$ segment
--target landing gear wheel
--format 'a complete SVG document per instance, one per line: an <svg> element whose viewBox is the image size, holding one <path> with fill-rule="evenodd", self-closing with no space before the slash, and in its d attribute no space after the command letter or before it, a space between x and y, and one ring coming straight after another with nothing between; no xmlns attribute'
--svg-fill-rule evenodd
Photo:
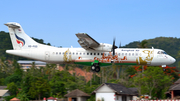
<svg viewBox="0 0 180 101"><path fill-rule="evenodd" d="M96 72L99 72L100 70L100 66L97 66L95 69Z"/></svg>
<svg viewBox="0 0 180 101"><path fill-rule="evenodd" d="M91 70L97 72L101 71L100 70L100 68L99 64L95 63L91 66Z"/></svg>
<svg viewBox="0 0 180 101"><path fill-rule="evenodd" d="M92 72L93 70L94 72L96 68L93 64L91 67Z"/></svg>

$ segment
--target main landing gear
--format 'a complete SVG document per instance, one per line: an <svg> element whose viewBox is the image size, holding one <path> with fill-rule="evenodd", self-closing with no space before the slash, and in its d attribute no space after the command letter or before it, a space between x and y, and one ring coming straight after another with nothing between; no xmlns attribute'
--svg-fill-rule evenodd
<svg viewBox="0 0 180 101"><path fill-rule="evenodd" d="M91 65L91 70L97 72L101 71L100 70L100 68L99 63L93 63L92 67Z"/></svg>

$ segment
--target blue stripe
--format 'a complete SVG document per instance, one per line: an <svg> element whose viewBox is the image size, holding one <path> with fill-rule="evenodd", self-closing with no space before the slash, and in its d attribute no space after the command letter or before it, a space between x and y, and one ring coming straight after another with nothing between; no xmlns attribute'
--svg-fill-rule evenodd
<svg viewBox="0 0 180 101"><path fill-rule="evenodd" d="M16 38L21 41L23 42L23 47L25 44L25 40L17 36L15 32L15 34Z"/></svg>

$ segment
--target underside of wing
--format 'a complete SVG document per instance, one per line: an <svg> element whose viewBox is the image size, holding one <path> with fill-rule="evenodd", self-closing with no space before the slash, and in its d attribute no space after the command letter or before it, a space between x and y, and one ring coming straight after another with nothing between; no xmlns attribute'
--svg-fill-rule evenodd
<svg viewBox="0 0 180 101"><path fill-rule="evenodd" d="M83 48L87 50L90 50L88 49L93 50L95 49L93 48L97 48L100 44L88 35L89 34L83 33L78 33L75 35L79 38L78 42L81 46Z"/></svg>

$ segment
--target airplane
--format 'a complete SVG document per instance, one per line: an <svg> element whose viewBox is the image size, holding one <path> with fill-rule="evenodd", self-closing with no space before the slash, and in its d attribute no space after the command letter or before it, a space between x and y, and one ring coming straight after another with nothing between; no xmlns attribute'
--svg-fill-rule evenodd
<svg viewBox="0 0 180 101"><path fill-rule="evenodd" d="M13 50L6 50L6 53L14 55L32 59L42 61L49 63L54 63L59 64L63 63L72 64L79 64L84 65L91 66L91 70L95 72L99 72L101 66L109 66L113 64L118 65L136 65L159 66L166 67L166 65L169 65L175 62L176 60L165 52L164 50L151 48L117 48L117 46L115 46L115 40L113 41L113 45L104 43L100 43L95 40L87 34L85 33L78 33L75 35L79 38L78 42L82 48L60 48L41 44L35 41L25 33L23 29L19 23L14 22L11 22L4 24L8 27L11 40L13 48Z"/></svg>

